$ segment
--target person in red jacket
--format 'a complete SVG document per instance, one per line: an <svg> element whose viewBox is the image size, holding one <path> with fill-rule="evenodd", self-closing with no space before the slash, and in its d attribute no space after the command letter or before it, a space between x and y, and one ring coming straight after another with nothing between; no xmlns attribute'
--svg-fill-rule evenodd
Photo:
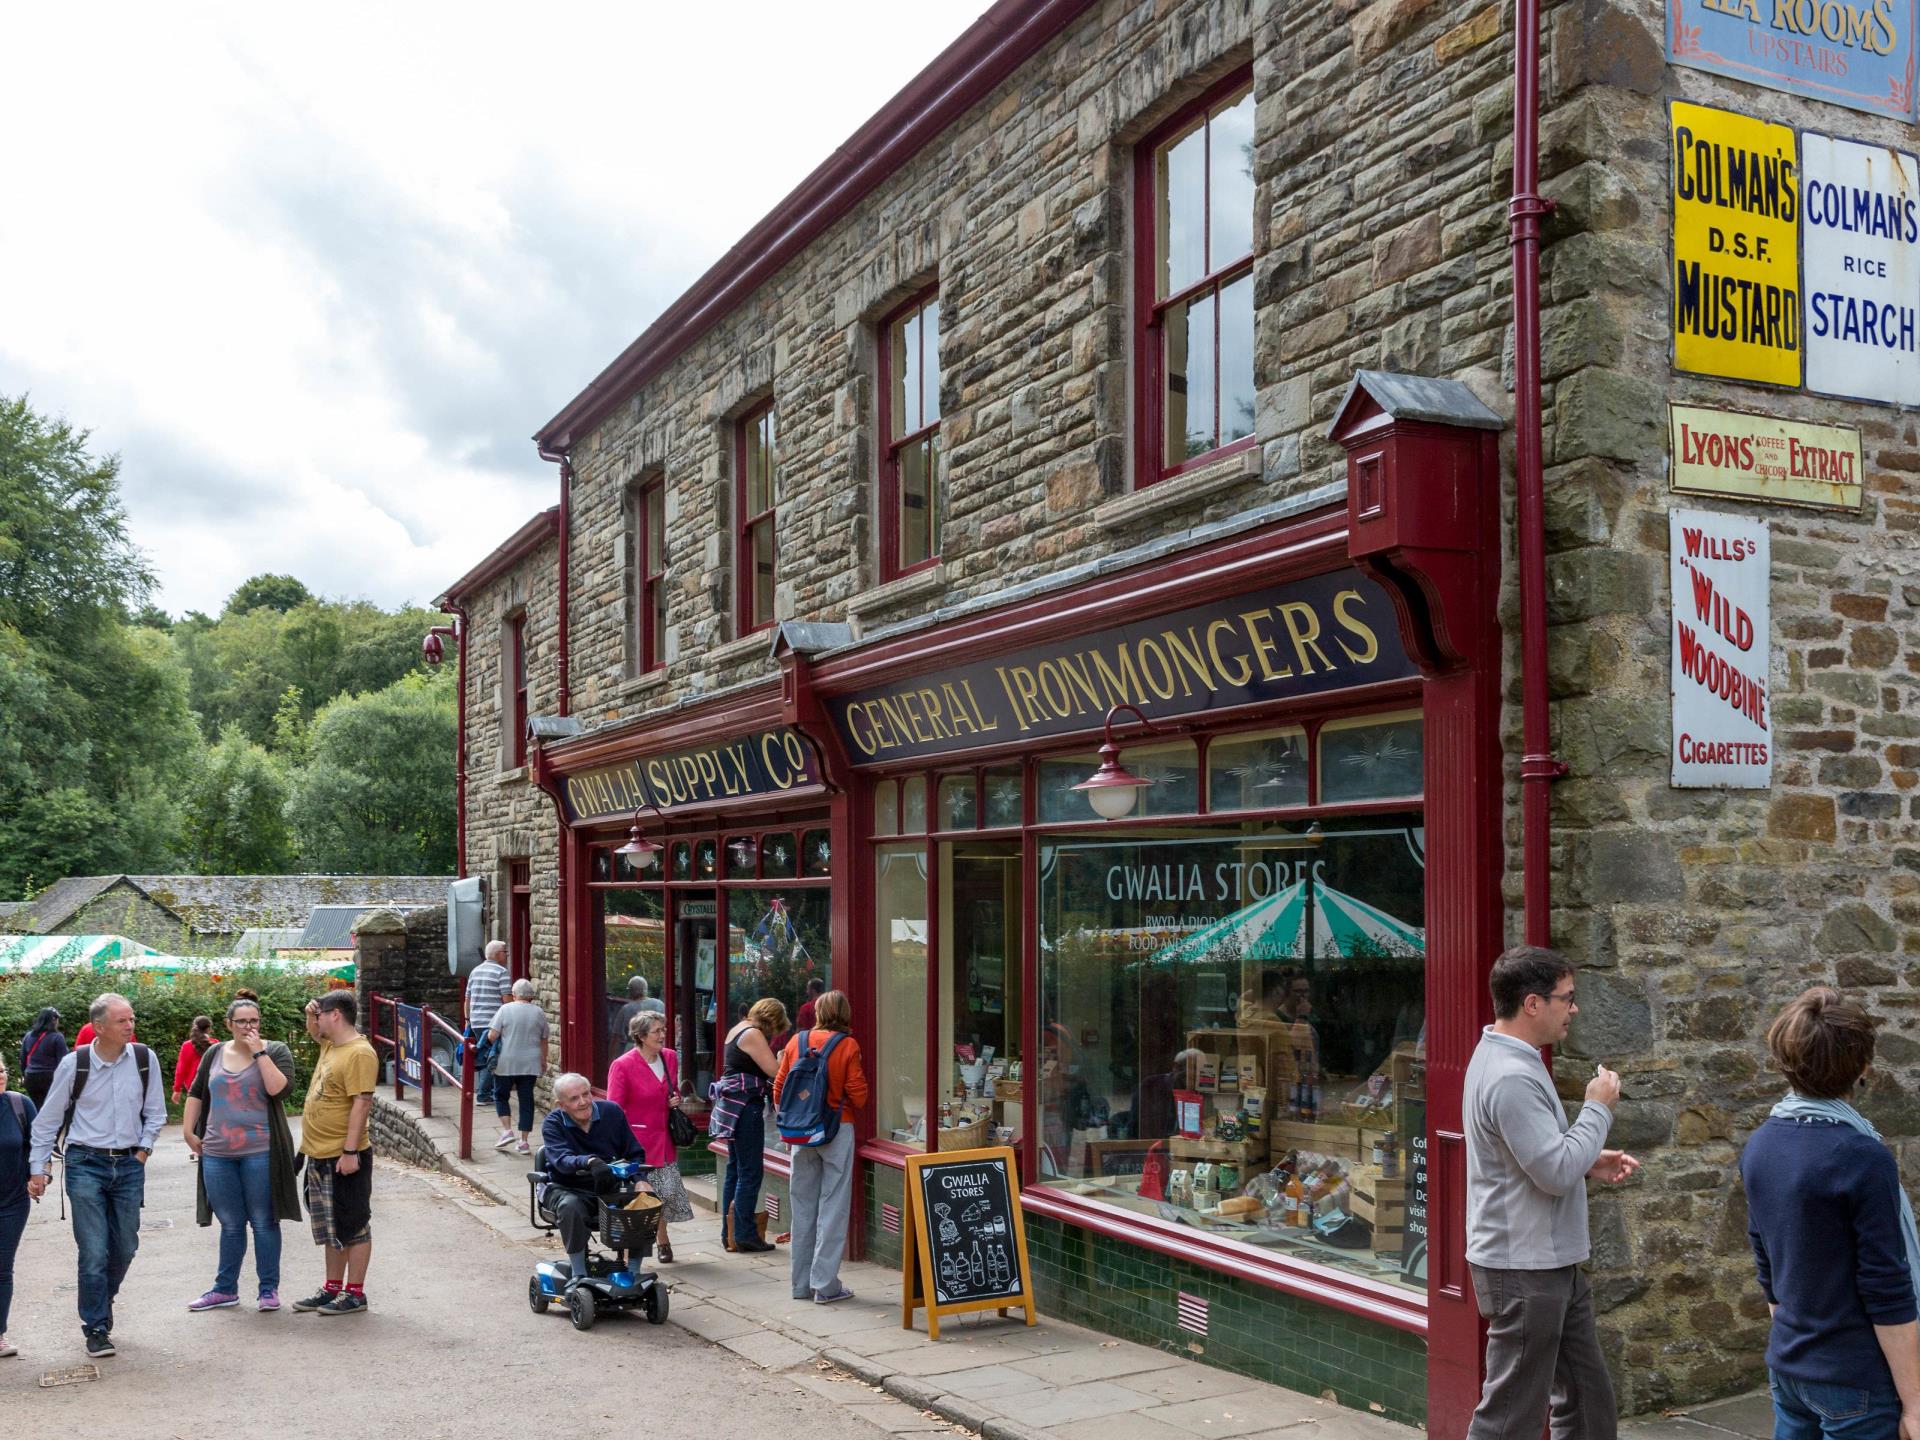
<svg viewBox="0 0 1920 1440"><path fill-rule="evenodd" d="M186 1091L190 1088L198 1072L201 1056L218 1042L213 1035L211 1018L203 1015L195 1017L189 1037L183 1041L178 1052L172 1090L172 1099L175 1104L180 1104Z"/></svg>
<svg viewBox="0 0 1920 1440"><path fill-rule="evenodd" d="M791 1288L794 1299L826 1304L852 1298L852 1292L842 1283L839 1272L846 1248L854 1147L854 1112L868 1104L869 1090L858 1044L850 1034L851 1006L845 993L829 989L814 1002L815 1028L798 1030L782 1052L773 1088L776 1108L804 1037L811 1051L823 1048L837 1034L840 1040L826 1060L827 1104L839 1106L841 1123L833 1138L817 1145L793 1147L790 1159L789 1199L791 1206Z"/></svg>

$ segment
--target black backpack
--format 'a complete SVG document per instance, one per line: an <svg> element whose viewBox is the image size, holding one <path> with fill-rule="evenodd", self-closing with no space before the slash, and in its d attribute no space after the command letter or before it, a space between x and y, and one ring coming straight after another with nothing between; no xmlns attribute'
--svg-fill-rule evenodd
<svg viewBox="0 0 1920 1440"><path fill-rule="evenodd" d="M74 1050L75 1072L65 1112L55 1140L55 1153L64 1160L64 1148L77 1105L88 1079L93 1048L89 1045ZM149 1087L153 1059L151 1050L143 1044L134 1041L131 1046L135 1056L143 1102Z"/></svg>

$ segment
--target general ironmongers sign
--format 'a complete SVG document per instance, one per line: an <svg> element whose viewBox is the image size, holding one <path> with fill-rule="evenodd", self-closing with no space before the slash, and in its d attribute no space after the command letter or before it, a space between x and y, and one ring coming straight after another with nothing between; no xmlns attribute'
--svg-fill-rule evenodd
<svg viewBox="0 0 1920 1440"><path fill-rule="evenodd" d="M1151 719L1183 716L1410 677L1416 669L1402 648L1390 601L1379 587L1353 569L1256 592L828 701L828 709L854 764L879 764L1098 728L1112 705L1133 704Z"/></svg>
<svg viewBox="0 0 1920 1440"><path fill-rule="evenodd" d="M786 728L754 733L709 746L646 757L565 777L563 791L568 822L632 815L649 802L663 812L749 796L773 796L819 783L811 746L798 732Z"/></svg>

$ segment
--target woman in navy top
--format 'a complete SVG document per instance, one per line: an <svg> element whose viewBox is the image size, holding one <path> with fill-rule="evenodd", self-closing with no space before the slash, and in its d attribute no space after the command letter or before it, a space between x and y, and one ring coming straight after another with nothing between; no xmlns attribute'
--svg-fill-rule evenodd
<svg viewBox="0 0 1920 1440"><path fill-rule="evenodd" d="M1773 1318L1767 1353L1778 1440L1916 1440L1920 1435L1920 1326L1916 1325L1916 1277L1920 1277L1920 1245L1893 1155L1870 1124L1847 1100L1873 1057L1875 1020L1861 1005L1826 987L1813 988L1788 1005L1767 1032L1768 1047L1792 1089L1750 1139L1740 1159L1758 1278Z"/></svg>
<svg viewBox="0 0 1920 1440"><path fill-rule="evenodd" d="M68 1052L68 1044L60 1029L61 1019L59 1011L52 1007L44 1007L21 1042L21 1064L26 1091L37 1107L43 1104L55 1071Z"/></svg>
<svg viewBox="0 0 1920 1440"><path fill-rule="evenodd" d="M13 1289L13 1262L25 1228L30 1206L27 1190L29 1141L32 1122L38 1110L33 1101L22 1093L14 1092L0 1095L0 1359L18 1353L6 1336ZM6 1092L9 1080L4 1059L0 1059L0 1092Z"/></svg>

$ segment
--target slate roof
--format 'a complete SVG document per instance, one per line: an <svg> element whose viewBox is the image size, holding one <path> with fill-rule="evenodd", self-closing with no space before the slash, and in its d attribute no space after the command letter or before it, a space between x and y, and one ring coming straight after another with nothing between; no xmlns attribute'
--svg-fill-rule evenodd
<svg viewBox="0 0 1920 1440"><path fill-rule="evenodd" d="M362 911L380 906L444 903L451 876L396 876L297 874L242 876L161 875L132 877L149 893L180 914L202 934L237 936L249 928L305 928L315 905L340 905Z"/></svg>
<svg viewBox="0 0 1920 1440"><path fill-rule="evenodd" d="M320 905L313 907L308 923L295 944L298 949L346 950L353 947L353 924L358 917L374 909L387 909L402 914L430 907L419 905L369 904L348 905Z"/></svg>
<svg viewBox="0 0 1920 1440"><path fill-rule="evenodd" d="M79 911L122 883L177 919L185 920L165 902L153 896L135 877L119 874L87 877L70 877L57 881L30 901L18 904L0 918L0 925L12 932L27 934L51 934L66 931L69 922Z"/></svg>
<svg viewBox="0 0 1920 1440"><path fill-rule="evenodd" d="M245 930L231 952L234 957L269 958L278 948L296 948L304 931L304 927L256 927Z"/></svg>

